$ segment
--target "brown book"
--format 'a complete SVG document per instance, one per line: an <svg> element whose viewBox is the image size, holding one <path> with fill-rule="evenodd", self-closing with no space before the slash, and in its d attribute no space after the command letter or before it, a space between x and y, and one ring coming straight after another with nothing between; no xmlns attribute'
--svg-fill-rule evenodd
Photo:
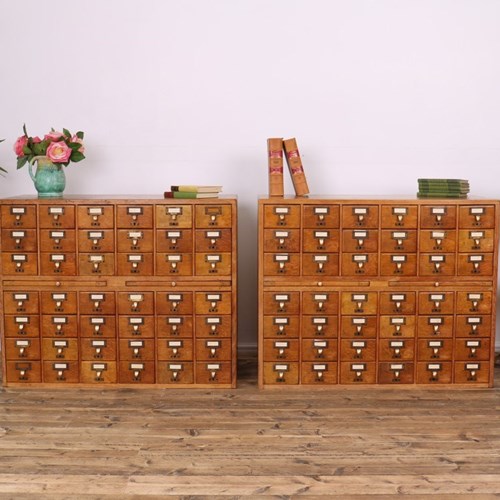
<svg viewBox="0 0 500 500"><path fill-rule="evenodd" d="M309 194L309 190L298 148L297 143L295 138L291 138L283 141L287 162L295 191L297 196L304 196Z"/></svg>
<svg viewBox="0 0 500 500"><path fill-rule="evenodd" d="M284 196L283 163L283 138L270 138L267 140L268 158L269 188L269 196Z"/></svg>

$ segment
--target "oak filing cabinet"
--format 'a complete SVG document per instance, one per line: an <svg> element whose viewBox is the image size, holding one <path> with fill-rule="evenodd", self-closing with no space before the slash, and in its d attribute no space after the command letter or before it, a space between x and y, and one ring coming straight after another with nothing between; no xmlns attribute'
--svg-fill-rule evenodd
<svg viewBox="0 0 500 500"><path fill-rule="evenodd" d="M237 204L234 196L213 199L181 200L107 197L62 199L13 198L0 200L1 216L1 276L3 379L4 385L69 384L149 386L153 384L169 387L236 387L237 309Z"/></svg>
<svg viewBox="0 0 500 500"><path fill-rule="evenodd" d="M333 385L389 384L398 385L421 384L436 385L451 384L493 386L498 246L499 202L495 200L377 199L336 199L332 197L286 198L260 198L259 206L259 387L297 385L324 386Z"/></svg>

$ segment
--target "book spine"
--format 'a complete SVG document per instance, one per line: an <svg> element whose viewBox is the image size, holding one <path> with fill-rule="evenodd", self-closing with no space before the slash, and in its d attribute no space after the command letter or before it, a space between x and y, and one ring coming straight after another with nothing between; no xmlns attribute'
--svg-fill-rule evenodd
<svg viewBox="0 0 500 500"><path fill-rule="evenodd" d="M167 198L188 199L193 199L198 198L198 193L194 192L171 191L170 191L166 191L168 192L164 192L164 197Z"/></svg>
<svg viewBox="0 0 500 500"><path fill-rule="evenodd" d="M297 196L304 196L309 194L309 190L305 174L295 137L287 140L283 141L287 162L295 192Z"/></svg>
<svg viewBox="0 0 500 500"><path fill-rule="evenodd" d="M268 158L269 190L269 196L284 196L283 160L283 138L270 138L267 140Z"/></svg>
<svg viewBox="0 0 500 500"><path fill-rule="evenodd" d="M171 186L172 193L173 192L198 192L198 187L193 185L180 185L178 186Z"/></svg>

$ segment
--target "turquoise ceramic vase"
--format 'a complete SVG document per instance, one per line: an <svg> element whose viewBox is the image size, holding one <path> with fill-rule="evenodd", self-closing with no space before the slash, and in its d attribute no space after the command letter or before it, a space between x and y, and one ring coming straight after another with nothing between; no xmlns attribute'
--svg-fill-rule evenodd
<svg viewBox="0 0 500 500"><path fill-rule="evenodd" d="M34 158L29 164L29 172L38 193L38 198L57 197L62 197L66 182L64 170L62 164L56 164L51 161L45 156L39 156ZM33 175L32 166L35 161L37 162L37 166L36 173Z"/></svg>

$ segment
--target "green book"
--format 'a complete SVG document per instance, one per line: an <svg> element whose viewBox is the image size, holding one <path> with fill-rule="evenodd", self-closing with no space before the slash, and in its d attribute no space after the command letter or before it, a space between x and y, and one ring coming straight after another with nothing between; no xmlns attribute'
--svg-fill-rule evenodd
<svg viewBox="0 0 500 500"><path fill-rule="evenodd" d="M418 193L417 191L417 197L420 198L437 198L435 199L444 198L451 198L466 199L468 195L464 193L464 194L442 193L439 194L435 193L423 193L419 191Z"/></svg>
<svg viewBox="0 0 500 500"><path fill-rule="evenodd" d="M215 193L200 193L196 192L178 191L168 191L164 193L164 198L187 199L195 199L218 198L218 193L214 192Z"/></svg>

